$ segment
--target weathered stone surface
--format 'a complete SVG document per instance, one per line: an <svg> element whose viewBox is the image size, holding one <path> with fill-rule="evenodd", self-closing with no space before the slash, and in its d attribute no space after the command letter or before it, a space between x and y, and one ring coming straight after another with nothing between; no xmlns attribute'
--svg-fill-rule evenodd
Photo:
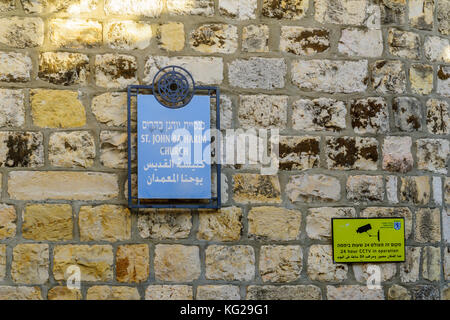
<svg viewBox="0 0 450 320"><path fill-rule="evenodd" d="M412 64L410 68L409 76L411 87L411 91L414 93L424 95L431 93L433 86L433 68L431 65L419 64Z"/></svg>
<svg viewBox="0 0 450 320"><path fill-rule="evenodd" d="M0 281L3 281L6 274L6 245L2 244L0 246Z"/></svg>
<svg viewBox="0 0 450 320"><path fill-rule="evenodd" d="M269 27L266 25L249 25L244 27L243 26L242 35L242 52L269 52Z"/></svg>
<svg viewBox="0 0 450 320"><path fill-rule="evenodd" d="M49 246L46 244L17 244L13 250L13 258L11 266L11 277L15 283L28 284L42 284L48 281L49 275Z"/></svg>
<svg viewBox="0 0 450 320"><path fill-rule="evenodd" d="M444 188L445 198L445 202L446 204L450 204L450 177L446 177L445 180Z"/></svg>
<svg viewBox="0 0 450 320"><path fill-rule="evenodd" d="M441 95L446 97L450 97L450 66L440 66L438 67L437 78L437 90L436 88L437 93Z"/></svg>
<svg viewBox="0 0 450 320"><path fill-rule="evenodd" d="M331 240L332 235L331 226L331 219L334 218L346 217L344 218L356 217L356 212L354 208L348 207L322 207L318 208L311 208L308 210L308 214L306 218L306 230L307 234L310 239L319 240Z"/></svg>
<svg viewBox="0 0 450 320"><path fill-rule="evenodd" d="M347 111L344 103L345 102L327 98L320 98L312 100L302 99L298 100L293 103L292 119L293 123L293 129L307 131L340 131L346 128L346 117Z"/></svg>
<svg viewBox="0 0 450 320"><path fill-rule="evenodd" d="M399 172L404 173L412 170L413 164L413 157L411 152L412 142L411 137L405 136L389 136L384 139L382 149L383 157L382 166L383 170L394 172Z"/></svg>
<svg viewBox="0 0 450 320"><path fill-rule="evenodd" d="M442 288L441 293L441 300L450 300L450 285L446 285L446 286L443 287L445 288Z"/></svg>
<svg viewBox="0 0 450 320"><path fill-rule="evenodd" d="M87 55L78 53L60 52L45 52L40 54L39 59L39 68L38 75L39 79L46 81L53 84L65 86L79 84L86 84L90 73L89 59Z"/></svg>
<svg viewBox="0 0 450 320"><path fill-rule="evenodd" d="M423 248L423 252L422 253L423 257L422 264L422 274L423 278L432 281L439 281L441 276L441 256L439 247L434 247L428 246Z"/></svg>
<svg viewBox="0 0 450 320"><path fill-rule="evenodd" d="M149 247L145 244L136 244L134 245L123 245L118 247L116 255L116 275L117 281L122 282L131 282L138 283L147 280L149 273Z"/></svg>
<svg viewBox="0 0 450 320"><path fill-rule="evenodd" d="M283 170L305 170L319 167L320 155L320 151L319 147L320 141L320 137L306 136L281 136L279 140L279 168Z"/></svg>
<svg viewBox="0 0 450 320"><path fill-rule="evenodd" d="M0 132L0 166L7 167L40 167L44 165L44 157L43 134L40 132L21 132L16 131L12 132Z"/></svg>
<svg viewBox="0 0 450 320"><path fill-rule="evenodd" d="M137 226L140 237L147 239L181 239L186 238L189 236L192 225L191 216L190 212L185 210L166 210L162 209L154 210L142 210L138 216Z"/></svg>
<svg viewBox="0 0 450 320"><path fill-rule="evenodd" d="M240 296L239 287L231 285L202 285L197 288L196 300L239 300Z"/></svg>
<svg viewBox="0 0 450 320"><path fill-rule="evenodd" d="M264 17L280 19L286 19L299 20L305 16L309 6L309 2L306 0L290 0L282 1L264 0L262 7L262 14Z"/></svg>
<svg viewBox="0 0 450 320"><path fill-rule="evenodd" d="M250 237L257 239L267 239L277 241L282 241L295 240L299 238L300 234L301 216L301 212L297 210L289 210L284 208L263 206L261 207L255 207L250 210L248 214L248 233Z"/></svg>
<svg viewBox="0 0 450 320"><path fill-rule="evenodd" d="M14 206L2 203L1 205L0 203L0 239L5 239L10 238L15 236L16 232L16 211Z"/></svg>
<svg viewBox="0 0 450 320"><path fill-rule="evenodd" d="M374 138L352 137L326 137L326 143L327 165L329 169L351 170L349 169L366 170L376 170L379 157L378 148L378 141Z"/></svg>
<svg viewBox="0 0 450 320"><path fill-rule="evenodd" d="M408 176L404 177L401 177L400 200L403 202L411 202L417 204L428 204L430 199L431 191L430 184L430 180L428 176Z"/></svg>
<svg viewBox="0 0 450 320"><path fill-rule="evenodd" d="M415 240L418 242L424 243L439 242L441 239L441 233L440 220L441 216L439 208L429 209L431 208L421 208L416 210Z"/></svg>
<svg viewBox="0 0 450 320"><path fill-rule="evenodd" d="M302 268L302 250L300 246L292 245L288 246L262 246L260 250L259 269L261 277L264 282L289 282L294 281L299 278Z"/></svg>
<svg viewBox="0 0 450 320"><path fill-rule="evenodd" d="M27 82L31 80L32 61L29 55L21 53L15 52L0 52L0 81L7 82Z"/></svg>
<svg viewBox="0 0 450 320"><path fill-rule="evenodd" d="M447 174L447 163L449 158L450 152L450 144L449 140L445 139L419 139L416 141L417 145L417 166L419 170L424 170L433 172L438 173Z"/></svg>
<svg viewBox="0 0 450 320"><path fill-rule="evenodd" d="M439 32L445 35L449 35L450 33L450 4L448 1L444 0L438 0L437 3L437 14L438 28Z"/></svg>
<svg viewBox="0 0 450 320"><path fill-rule="evenodd" d="M222 208L216 211L212 211L204 210L199 212L199 224L197 238L201 240L214 241L238 241L240 238L242 227L242 209L237 207L229 207L227 208Z"/></svg>
<svg viewBox="0 0 450 320"><path fill-rule="evenodd" d="M366 10L369 3L365 0L337 0L333 1L321 0L314 1L315 9L315 20L321 23L346 24L355 25L361 25L365 22L366 14Z"/></svg>
<svg viewBox="0 0 450 320"><path fill-rule="evenodd" d="M411 97L397 97L393 99L392 109L394 116L394 123L397 129L401 131L409 132L416 131L420 131L422 126L421 124L422 118L421 104L419 100L415 98Z"/></svg>
<svg viewBox="0 0 450 320"><path fill-rule="evenodd" d="M146 288L145 294L145 300L192 300L193 296L192 287L185 285L151 285Z"/></svg>
<svg viewBox="0 0 450 320"><path fill-rule="evenodd" d="M387 299L390 300L411 300L411 296L407 289L406 288L396 284L395 284L389 288L388 293Z"/></svg>
<svg viewBox="0 0 450 320"><path fill-rule="evenodd" d="M81 241L118 241L130 239L131 229L131 220L130 211L125 207L114 205L102 205L98 206L81 206L79 214L79 221L80 237Z"/></svg>
<svg viewBox="0 0 450 320"><path fill-rule="evenodd" d="M12 286L0 286L0 300L12 300L10 301L19 300L42 300L41 289L38 287Z"/></svg>
<svg viewBox="0 0 450 320"><path fill-rule="evenodd" d="M331 93L339 92L343 93L362 92L366 90L368 73L367 66L367 60L351 61L325 60L296 60L292 62L291 72L292 74L292 82L301 89L305 90L319 91Z"/></svg>
<svg viewBox="0 0 450 320"><path fill-rule="evenodd" d="M53 266L53 273L55 280L68 280L67 268L74 265L79 267L81 272L81 281L113 281L113 248L108 245L60 245L54 247Z"/></svg>
<svg viewBox="0 0 450 320"><path fill-rule="evenodd" d="M340 53L350 56L373 57L378 57L382 55L383 49L383 42L382 33L380 29L367 29L351 28L347 28L342 30L341 37L338 44L338 49Z"/></svg>
<svg viewBox="0 0 450 320"><path fill-rule="evenodd" d="M32 116L34 124L40 127L59 128L70 128L81 127L86 124L86 112L84 107L78 98L80 94L75 91L61 90L34 89L30 91Z"/></svg>
<svg viewBox="0 0 450 320"><path fill-rule="evenodd" d="M52 288L48 291L47 298L49 300L80 300L82 299L82 295L79 289L69 289L68 287L64 286L57 286Z"/></svg>
<svg viewBox="0 0 450 320"><path fill-rule="evenodd" d="M381 97L370 97L351 101L350 107L350 111L352 126L355 132L359 134L372 133L382 133L388 131L389 127L388 110L387 104L385 99Z"/></svg>
<svg viewBox="0 0 450 320"><path fill-rule="evenodd" d="M450 63L450 52L449 54L450 43L449 39L437 37L435 36L431 36L426 38L424 45L424 51L425 57L429 60L433 62L441 62Z"/></svg>
<svg viewBox="0 0 450 320"><path fill-rule="evenodd" d="M167 0L167 9L171 15L195 15L206 16L208 17L214 15L214 0L183 0L180 3L180 0Z"/></svg>
<svg viewBox="0 0 450 320"><path fill-rule="evenodd" d="M184 48L185 42L185 37L184 26L182 23L174 22L170 22L165 24L161 24L158 29L157 38L159 47L164 50L171 51L180 51Z"/></svg>
<svg viewBox="0 0 450 320"><path fill-rule="evenodd" d="M269 58L254 57L247 59L237 59L231 62L228 66L228 74L230 86L249 89L263 89L270 90L285 87L285 76L287 71L287 67L284 59L278 58Z"/></svg>
<svg viewBox="0 0 450 320"><path fill-rule="evenodd" d="M429 99L426 104L427 108L427 127L429 132L433 134L450 134L450 117L449 113L450 108L448 103L444 100L434 99Z"/></svg>
<svg viewBox="0 0 450 320"><path fill-rule="evenodd" d="M99 22L94 20L72 19L66 19L57 18L53 19L50 19L48 23L49 33L49 37L51 44L59 48L76 48L76 49L97 47L102 44L102 24Z"/></svg>
<svg viewBox="0 0 450 320"><path fill-rule="evenodd" d="M384 197L384 191L383 176L376 176L360 175L358 176L352 176L348 177L346 186L347 192L347 199L354 201L383 201Z"/></svg>
<svg viewBox="0 0 450 320"><path fill-rule="evenodd" d="M196 84L209 85L222 83L223 79L223 59L218 57L184 57L149 56L144 68L144 77L143 81L148 83L152 82L155 75L162 68L172 65L176 65L184 68L189 71L195 80Z"/></svg>
<svg viewBox="0 0 450 320"><path fill-rule="evenodd" d="M225 280L229 281L233 280L242 281L249 281L253 279L255 274L255 260L254 249L250 246L243 245L229 246L210 245L205 249L206 279L211 280Z"/></svg>
<svg viewBox="0 0 450 320"><path fill-rule="evenodd" d="M249 300L320 300L322 295L320 290L317 286L311 285L287 285L277 286L268 285L264 286L247 286L247 297L245 297Z"/></svg>
<svg viewBox="0 0 450 320"><path fill-rule="evenodd" d="M307 269L307 273L310 279L312 280L324 282L328 281L339 282L343 281L347 278L348 266L345 264L334 264L332 260L332 249L331 245L312 245L309 249Z"/></svg>
<svg viewBox="0 0 450 320"><path fill-rule="evenodd" d="M22 231L22 237L26 239L41 241L58 241L71 240L73 236L72 206L65 204L34 204L26 206L23 214Z"/></svg>
<svg viewBox="0 0 450 320"><path fill-rule="evenodd" d="M405 92L406 86L406 75L404 69L403 62L396 60L379 60L371 65L372 73L372 85L376 92L381 93L401 93Z"/></svg>
<svg viewBox="0 0 450 320"><path fill-rule="evenodd" d="M436 176L432 177L433 200L434 204L438 206L442 206L443 202L442 183L441 177L437 177ZM446 212L443 212L443 218L445 213ZM443 222L445 226L445 219Z"/></svg>
<svg viewBox="0 0 450 320"><path fill-rule="evenodd" d="M233 107L234 103L229 95L221 94L219 103L220 113L220 129L229 129L233 128ZM216 119L217 115L216 110L216 99L211 97L211 127L216 128Z"/></svg>
<svg viewBox="0 0 450 320"><path fill-rule="evenodd" d="M388 202L391 203L395 204L399 202L398 199L398 195L397 191L398 187L398 180L397 176L396 176L390 175L392 176L387 176L385 177L386 189L386 194Z"/></svg>
<svg viewBox="0 0 450 320"><path fill-rule="evenodd" d="M257 0L219 0L219 13L224 16L236 19L243 20L254 19L256 18Z"/></svg>
<svg viewBox="0 0 450 320"><path fill-rule="evenodd" d="M49 161L51 165L59 167L78 167L87 168L93 165L95 157L95 144L93 136L88 131L75 131L71 132L55 132L50 137L48 151Z"/></svg>
<svg viewBox="0 0 450 320"><path fill-rule="evenodd" d="M151 0L153 1L145 0L106 0L104 10L107 15L136 15L148 17L159 17L163 9L163 0Z"/></svg>
<svg viewBox="0 0 450 320"><path fill-rule="evenodd" d="M123 127L127 125L127 94L120 92L109 92L93 97L92 102L91 109L97 120L99 122L108 126L112 126Z"/></svg>
<svg viewBox="0 0 450 320"><path fill-rule="evenodd" d="M137 62L135 57L133 56L121 54L106 54L102 55L96 55L95 61L96 83L97 86L108 88L125 88L129 85L133 84L137 84Z"/></svg>
<svg viewBox="0 0 450 320"><path fill-rule="evenodd" d="M24 90L4 89L0 89L0 127L20 127L24 124L25 120L24 99Z"/></svg>
<svg viewBox="0 0 450 320"><path fill-rule="evenodd" d="M6 12L10 11L15 10L16 6L15 5L15 0L3 0L1 1L0 2L0 12Z"/></svg>
<svg viewBox="0 0 450 320"><path fill-rule="evenodd" d="M239 203L281 203L281 197L280 184L277 176L269 176L245 173L243 174L235 174L233 177L233 200Z"/></svg>
<svg viewBox="0 0 450 320"><path fill-rule="evenodd" d="M399 29L393 28L389 29L388 37L389 51L392 55L403 58L409 59L416 60L420 58L420 39L419 34L412 32L404 31Z"/></svg>
<svg viewBox="0 0 450 320"><path fill-rule="evenodd" d="M381 19L381 23L386 24L405 24L407 20L406 13L406 0L383 0L380 3Z"/></svg>
<svg viewBox="0 0 450 320"><path fill-rule="evenodd" d="M157 244L155 250L154 266L156 279L161 281L184 282L196 280L200 275L201 269L200 265L199 248L196 246L175 245Z"/></svg>
<svg viewBox="0 0 450 320"><path fill-rule="evenodd" d="M89 13L93 11L97 8L99 0L38 0L20 0L24 10L27 13L66 13L75 15L82 13Z"/></svg>
<svg viewBox="0 0 450 320"><path fill-rule="evenodd" d="M287 120L288 96L262 95L241 95L239 101L239 109L238 113L240 126L247 129L252 128L282 128L286 126Z"/></svg>
<svg viewBox="0 0 450 320"><path fill-rule="evenodd" d="M126 168L128 164L127 155L128 155L127 136L127 132L111 131L102 131L100 134L100 151L101 149L100 160L103 166L114 168Z"/></svg>
<svg viewBox="0 0 450 320"><path fill-rule="evenodd" d="M405 218L405 238L408 239L410 238L412 230L413 219L413 215L410 209L406 207L368 207L361 211L360 216L369 218L378 217L384 217L388 218L397 217L401 217Z"/></svg>
<svg viewBox="0 0 450 320"><path fill-rule="evenodd" d="M230 54L236 52L238 45L238 40L237 27L226 24L206 24L199 27L192 32L191 31L189 42L192 49L199 52L206 53L215 53Z"/></svg>
<svg viewBox="0 0 450 320"><path fill-rule="evenodd" d="M293 26L281 26L280 50L282 51L299 55L313 55L327 51L330 47L329 31L325 29L320 29L308 28Z"/></svg>
<svg viewBox="0 0 450 320"><path fill-rule="evenodd" d="M150 24L143 22L137 22L130 20L126 20L124 21L115 21L109 22L104 25L103 34L105 44L114 49L132 50L137 49L143 50L149 46L152 36L152 29ZM136 3L131 6L136 8Z"/></svg>
<svg viewBox="0 0 450 320"><path fill-rule="evenodd" d="M0 43L15 48L25 48L41 46L44 40L44 23L41 18L33 17L9 17L0 19L0 24L2 27L0 31Z"/></svg>
<svg viewBox="0 0 450 320"><path fill-rule="evenodd" d="M291 176L285 190L288 197L292 202L301 201L307 202L322 201L338 201L341 197L341 186L339 180L334 177L321 174L312 175L310 174L303 174L301 175Z"/></svg>
<svg viewBox="0 0 450 320"><path fill-rule="evenodd" d="M412 299L413 300L439 300L439 288L432 285L417 285L411 289Z"/></svg>
<svg viewBox="0 0 450 320"><path fill-rule="evenodd" d="M9 195L12 199L23 200L35 200L57 199L80 200L106 200L118 197L118 184L116 175L107 173L93 172L79 172L59 171L55 172L21 171L15 171L9 173L8 188Z"/></svg>
<svg viewBox="0 0 450 320"><path fill-rule="evenodd" d="M444 249L444 262L445 260L444 267L444 277L446 280L450 280L450 248L446 247L448 248Z"/></svg>
<svg viewBox="0 0 450 320"><path fill-rule="evenodd" d="M384 293L382 289L378 289L372 290L366 286L350 285L344 285L339 287L331 286L327 286L327 299L330 300L384 300Z"/></svg>
<svg viewBox="0 0 450 320"><path fill-rule="evenodd" d="M361 283L366 284L368 279L374 271L369 272L368 268L371 266L374 266L374 264L365 263L363 264L353 264L353 273L354 271L356 281ZM376 266L380 268L380 277L381 275L380 282L382 283L391 280L395 276L397 271L397 267L395 263L377 263Z"/></svg>
<svg viewBox="0 0 450 320"><path fill-rule="evenodd" d="M435 0L408 0L409 10L409 22L411 26L418 29L429 30L433 30L433 24L434 4Z"/></svg>
<svg viewBox="0 0 450 320"><path fill-rule="evenodd" d="M140 296L138 292L137 288L132 287L118 286L92 286L87 290L86 300L140 300Z"/></svg>

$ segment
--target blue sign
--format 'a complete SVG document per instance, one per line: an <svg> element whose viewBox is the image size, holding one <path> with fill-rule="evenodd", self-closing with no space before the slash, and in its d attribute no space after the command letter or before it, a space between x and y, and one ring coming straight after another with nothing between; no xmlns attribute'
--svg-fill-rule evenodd
<svg viewBox="0 0 450 320"><path fill-rule="evenodd" d="M159 103L153 95L146 95L138 94L137 99L137 108L138 188L138 199L211 199L211 162L210 139L210 96L193 96L191 101L186 106L179 108L166 107Z"/></svg>

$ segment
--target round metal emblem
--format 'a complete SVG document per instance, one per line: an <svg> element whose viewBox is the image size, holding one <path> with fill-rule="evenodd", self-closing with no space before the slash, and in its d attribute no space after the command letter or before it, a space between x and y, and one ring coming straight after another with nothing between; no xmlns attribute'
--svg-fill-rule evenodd
<svg viewBox="0 0 450 320"><path fill-rule="evenodd" d="M157 100L164 106L171 108L181 108L188 104L191 100L194 94L195 83L190 73L182 67L174 66L169 66L160 70L155 76L153 82L153 93Z"/></svg>

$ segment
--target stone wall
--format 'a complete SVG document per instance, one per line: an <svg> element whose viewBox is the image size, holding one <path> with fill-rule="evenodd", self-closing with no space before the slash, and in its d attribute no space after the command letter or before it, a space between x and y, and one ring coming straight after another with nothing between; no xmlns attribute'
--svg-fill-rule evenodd
<svg viewBox="0 0 450 320"><path fill-rule="evenodd" d="M449 299L450 261L450 219L444 208L450 203L450 181L448 177L450 77L450 4L449 0L18 0L0 0L0 163L1 181L0 228L0 299L409 299ZM278 128L280 132L280 173L264 177L255 166L225 166L223 170L223 208L216 212L207 211L169 210L130 212L126 206L126 87L130 84L149 84L159 68L171 64L185 66L200 84L219 85L222 91L222 128ZM333 264L331 256L330 217L404 216L406 220L407 262L382 264L382 290L368 290L366 286L367 264ZM82 279L81 291L66 289L67 267L79 265Z"/></svg>

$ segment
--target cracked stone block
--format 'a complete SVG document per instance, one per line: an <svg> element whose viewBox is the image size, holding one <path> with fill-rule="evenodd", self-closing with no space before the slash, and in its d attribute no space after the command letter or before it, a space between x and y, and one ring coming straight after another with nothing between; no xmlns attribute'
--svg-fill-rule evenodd
<svg viewBox="0 0 450 320"><path fill-rule="evenodd" d="M100 134L100 160L102 164L107 167L114 168L126 168L128 164L128 156L127 133L118 131L102 131Z"/></svg>
<svg viewBox="0 0 450 320"><path fill-rule="evenodd" d="M401 93L405 92L406 88L406 76L403 64L401 61L395 60L379 60L371 65L372 73L372 84L375 91L379 93Z"/></svg>

